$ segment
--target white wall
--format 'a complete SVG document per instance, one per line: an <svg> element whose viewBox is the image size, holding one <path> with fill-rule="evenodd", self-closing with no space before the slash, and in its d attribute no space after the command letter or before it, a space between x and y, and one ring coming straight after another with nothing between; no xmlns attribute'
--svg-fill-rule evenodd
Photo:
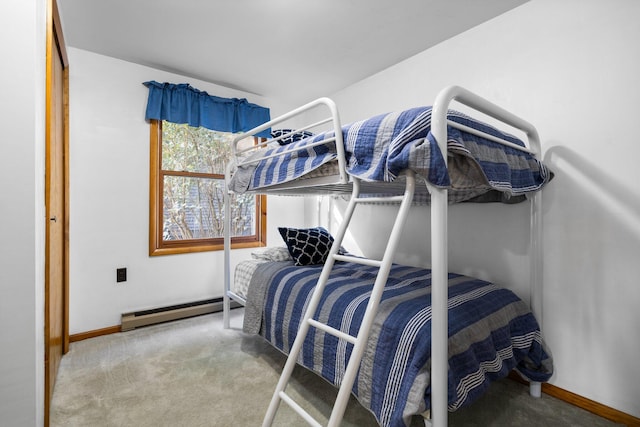
<svg viewBox="0 0 640 427"><path fill-rule="evenodd" d="M283 112L283 108L266 99L196 80L69 47L70 72L70 334L84 332L120 324L120 315L126 312L205 299L222 296L223 251L148 257L149 125L144 118L148 90L141 83L148 80L188 83L215 96L247 98L251 102L272 108L272 116ZM282 244L276 228L286 218L287 224L298 225L303 221L304 207L301 199L268 198L268 244ZM116 270L126 266L128 274L127 282L116 283ZM249 257L249 250L233 251L234 261Z"/></svg>
<svg viewBox="0 0 640 427"><path fill-rule="evenodd" d="M11 0L2 4L3 12L0 16L0 57L4 58L0 73L4 82L0 97L0 125L3 135L0 145L2 152L0 212L0 233L2 240L0 247L0 344L0 419L3 426L41 426L44 418L44 216L44 114L45 92L45 1Z"/></svg>
<svg viewBox="0 0 640 427"><path fill-rule="evenodd" d="M595 0L535 0L333 95L347 122L372 114L417 105L431 104L439 88L455 83L476 92L528 119L537 126L542 139L544 158L557 175L544 192L544 332L555 359L555 373L550 383L632 415L640 417L640 366L637 362L640 290L638 285L640 242L640 169L636 164L640 150L635 128L640 110L640 49L636 46L640 36L640 2L632 0L601 1ZM450 253L452 270L468 272L526 289L527 273L527 206L466 206L452 206ZM418 253L427 248L427 232L417 233L414 227L426 227L425 211L417 208L411 218L411 231L406 233L399 258L415 264L428 264L428 258ZM355 238L371 252L379 252L383 239L371 237L369 211L356 219L360 225ZM376 218L374 228L381 229Z"/></svg>

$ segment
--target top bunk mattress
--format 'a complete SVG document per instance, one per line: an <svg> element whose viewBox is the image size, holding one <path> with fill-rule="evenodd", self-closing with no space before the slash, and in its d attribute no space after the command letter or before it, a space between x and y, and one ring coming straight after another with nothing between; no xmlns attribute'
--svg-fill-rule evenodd
<svg viewBox="0 0 640 427"><path fill-rule="evenodd" d="M446 163L431 130L431 107L426 106L379 115L343 126L342 135L344 143L346 171L350 177L357 177L365 183L390 183L396 181L405 169L413 170L417 176L432 186L449 189L449 202L478 201L514 202L523 200L526 195L540 190L553 176L549 169L532 154L450 126L448 130ZM332 139L335 135L334 131L327 131L284 145L271 144L252 153L235 171L229 183L230 190L240 193L249 192L268 192L279 185L316 175L327 175L324 171L337 159L338 153L333 142L309 147L310 144ZM448 110L448 120L525 148L523 141L488 124L474 119L458 111Z"/></svg>

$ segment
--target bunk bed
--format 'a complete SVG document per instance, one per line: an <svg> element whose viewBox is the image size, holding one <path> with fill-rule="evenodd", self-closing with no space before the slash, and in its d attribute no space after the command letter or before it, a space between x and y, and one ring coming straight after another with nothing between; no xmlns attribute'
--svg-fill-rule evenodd
<svg viewBox="0 0 640 427"><path fill-rule="evenodd" d="M270 426L282 400L313 426L321 425L286 394L286 387L296 362L314 370L340 388L328 425L339 426L350 394L356 395L383 425L403 425L410 416L428 409L424 424L439 427L447 426L447 412L467 403L492 380L514 368L531 381L531 395L540 396L540 382L548 379L552 372L551 357L542 340L534 315L541 319L541 203L539 191L553 175L535 156L541 151L537 132L531 124L465 89L453 85L440 91L432 107L421 107L377 116L342 127L335 103L325 97L305 105L237 137L233 145L234 159L226 172L229 191L288 195L351 194L343 220L322 259L302 268L298 260L277 260L264 267L262 260L251 263L248 276L259 270L268 280L256 279L263 284L260 291L252 291L255 279L249 277L252 286L242 292L231 288L230 236L225 232L225 327L229 326L228 313L231 299L246 305L250 318L260 318L254 332L259 330L277 347L289 355L262 425ZM450 202L520 202L526 200L531 203L531 310L511 292L479 280L449 273L447 251L447 212ZM467 373L465 378L451 379L454 361L448 359L455 327L449 325L449 314L456 318L484 310L475 307L470 311L461 301L467 294L491 294L491 299L514 304L516 315L506 322L515 334L502 339L489 330L490 340L512 342L493 351L501 354L493 358L503 365L493 370L482 365L483 379ZM400 205L382 260L372 260L344 254L341 245L356 207L364 203L396 203ZM411 330L416 343L429 341L416 372L410 375L396 367L396 359L384 361L371 341L381 339L380 329L390 329L380 311L389 318L390 302L400 299L394 291L401 287L411 290L395 312L417 310L408 322L427 316L419 328ZM429 203L431 212L431 269L427 270L395 265L393 259L410 207L416 203ZM522 132L529 144L486 123L448 108L455 101ZM328 116L290 130L275 131L275 127L314 116L319 109L329 110ZM270 128L274 137L257 145L240 149L237 142ZM390 376L415 378L406 384L395 379L374 385L364 372L379 369L376 378L386 369ZM289 307L285 314L276 310L286 292L295 293L302 304ZM390 348L408 345L413 356L415 343L385 335ZM376 387L388 389L380 394L391 398L392 404L371 404ZM479 322L492 317L496 310L490 308L487 314L466 322ZM285 279L294 276L304 277L305 287ZM342 272L354 272L359 278L342 279ZM336 293L351 296L351 301L333 298ZM350 289L336 291L336 285L350 283ZM230 213L227 202L225 220L229 231ZM454 345L476 347L476 341ZM529 330L517 330L524 320ZM331 354L317 360L324 350ZM371 277L365 285L360 278ZM405 325L398 332L407 334Z"/></svg>

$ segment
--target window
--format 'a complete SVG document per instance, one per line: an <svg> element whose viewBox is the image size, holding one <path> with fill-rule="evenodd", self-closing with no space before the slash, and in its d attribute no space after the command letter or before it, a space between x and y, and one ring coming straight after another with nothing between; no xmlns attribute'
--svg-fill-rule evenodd
<svg viewBox="0 0 640 427"><path fill-rule="evenodd" d="M232 134L158 120L151 120L150 163L150 255L160 255L215 250L223 250L224 222L224 181L225 165L231 154L231 143ZM264 246L266 241L266 197L251 195L231 195L231 238L232 248ZM246 143L256 143L253 138Z"/></svg>

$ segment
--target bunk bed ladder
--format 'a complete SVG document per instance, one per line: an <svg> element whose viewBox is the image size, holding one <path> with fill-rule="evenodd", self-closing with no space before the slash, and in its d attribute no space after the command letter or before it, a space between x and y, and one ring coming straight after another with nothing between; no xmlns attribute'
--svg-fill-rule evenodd
<svg viewBox="0 0 640 427"><path fill-rule="evenodd" d="M400 196L360 197L360 180L354 179L352 195L330 253L319 278L282 372L263 422L263 427L271 426L281 401L286 403L312 426L318 427L322 425L291 398L285 391L296 363L309 328L314 327L351 343L353 347L328 424L329 427L339 426L344 414L368 339L370 330L381 299L397 247L413 198L415 186L415 174L409 170L406 174L406 186L404 194ZM350 335L318 321L313 318L335 261L347 261L379 268L359 331L357 336ZM375 260L337 254L339 250L357 204L376 202L401 202L382 260Z"/></svg>

